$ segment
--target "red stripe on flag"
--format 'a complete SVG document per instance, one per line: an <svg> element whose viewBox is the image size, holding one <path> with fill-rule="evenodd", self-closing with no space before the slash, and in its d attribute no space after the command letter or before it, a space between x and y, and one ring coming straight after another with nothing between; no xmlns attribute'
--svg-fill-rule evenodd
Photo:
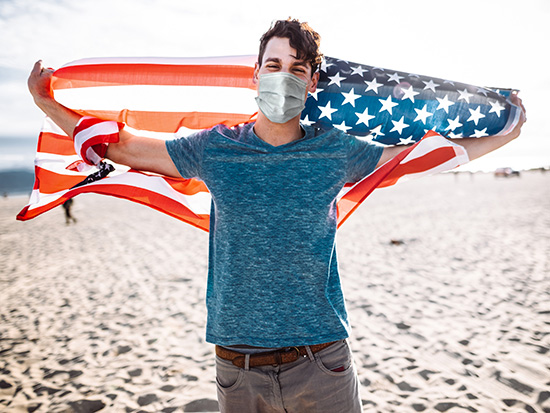
<svg viewBox="0 0 550 413"><path fill-rule="evenodd" d="M120 111L92 110L74 110L78 113L85 116L91 116L106 120L111 120L124 123L132 128L141 130L174 133L181 127L197 130L209 128L219 124L223 124L227 126L232 126L249 122L253 119L254 115L247 114L208 112L160 112L128 110L127 109Z"/></svg>
<svg viewBox="0 0 550 413"><path fill-rule="evenodd" d="M399 165L380 183L379 187L385 187L393 185L402 177L405 175L418 173L429 170L438 166L450 159L452 159L456 154L455 150L451 147L442 147L433 150L430 152L418 158L413 159L405 163Z"/></svg>
<svg viewBox="0 0 550 413"><path fill-rule="evenodd" d="M40 132L39 139L37 147L37 152L49 153L67 156L76 155L73 140L69 137L65 135L61 135L49 132Z"/></svg>
<svg viewBox="0 0 550 413"><path fill-rule="evenodd" d="M124 199L130 200L150 207L187 223L205 231L209 229L209 214L195 214L188 208L176 201L170 198L155 192L136 187L131 187L127 185L113 184L104 184L102 185L87 185L70 190L55 200L45 205L33 208L32 205L28 205L17 215L17 219L23 221L29 220L62 204L68 199L82 193L94 193L113 196Z"/></svg>
<svg viewBox="0 0 550 413"><path fill-rule="evenodd" d="M150 207L206 231L209 229L209 214L194 214L191 210L175 200L171 198L149 190L133 186L114 184L103 184L95 186L91 185L82 187L90 189L82 192L92 192L100 194L109 195L139 203Z"/></svg>
<svg viewBox="0 0 550 413"><path fill-rule="evenodd" d="M35 169L35 189L39 189L42 194L51 194L65 190L66 190L83 181L87 175L67 175L58 173L36 166Z"/></svg>
<svg viewBox="0 0 550 413"><path fill-rule="evenodd" d="M188 195L194 195L203 192L207 193L209 192L204 182L196 179L183 179L173 178L162 176L163 179L176 191L183 194ZM142 171L131 170L132 172L136 172L144 173Z"/></svg>
<svg viewBox="0 0 550 413"><path fill-rule="evenodd" d="M130 169L127 173L137 174L141 175L145 177L159 177L161 178L176 191L182 194L187 195L194 195L202 192L207 193L209 192L206 186L203 181L196 179L175 178L138 170L134 169Z"/></svg>
<svg viewBox="0 0 550 413"><path fill-rule="evenodd" d="M69 66L58 69L53 73L52 86L54 90L61 89L103 86L128 85L166 85L238 87L252 89L256 88L252 81L254 68L245 66L221 65L172 65L135 63L137 64L94 64L78 66Z"/></svg>

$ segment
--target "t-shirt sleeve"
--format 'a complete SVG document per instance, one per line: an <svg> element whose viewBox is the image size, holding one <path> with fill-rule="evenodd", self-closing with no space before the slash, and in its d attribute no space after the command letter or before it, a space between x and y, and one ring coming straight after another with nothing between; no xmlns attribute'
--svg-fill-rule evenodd
<svg viewBox="0 0 550 413"><path fill-rule="evenodd" d="M369 142L358 137L348 135L348 151L347 174L347 182L356 182L373 172L383 152L383 146L375 143Z"/></svg>
<svg viewBox="0 0 550 413"><path fill-rule="evenodd" d="M178 171L183 178L200 178L201 176L203 158L210 131L208 129L189 136L166 141L166 147L168 152Z"/></svg>

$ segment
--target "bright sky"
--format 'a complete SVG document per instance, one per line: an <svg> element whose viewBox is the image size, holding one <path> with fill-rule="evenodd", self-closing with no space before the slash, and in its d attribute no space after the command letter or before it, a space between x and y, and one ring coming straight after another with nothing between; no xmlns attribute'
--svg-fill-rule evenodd
<svg viewBox="0 0 550 413"><path fill-rule="evenodd" d="M307 22L322 35L322 51L327 55L365 64L427 75L482 86L520 89L528 120L519 139L485 158L484 162L492 165L521 167L527 158L535 166L550 165L550 132L545 99L550 93L550 59L547 49L550 38L550 2L546 0L465 0L450 2L439 0L395 0L384 2L378 0L316 1L277 0L273 2L216 0L203 2L172 0L0 0L0 137L32 137L38 134L43 116L33 104L26 87L26 78L36 60L42 59L45 65L56 68L67 62L86 57L121 56L206 56L256 54L260 36L274 20L291 16Z"/></svg>

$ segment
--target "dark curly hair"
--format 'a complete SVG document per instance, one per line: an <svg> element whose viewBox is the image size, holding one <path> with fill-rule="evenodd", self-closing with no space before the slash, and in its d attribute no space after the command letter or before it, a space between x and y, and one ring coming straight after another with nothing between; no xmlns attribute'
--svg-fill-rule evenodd
<svg viewBox="0 0 550 413"><path fill-rule="evenodd" d="M291 47L297 51L297 59L309 62L311 65L313 74L318 69L323 57L319 50L321 36L316 32L305 22L303 23L296 19L289 19L285 20L278 20L273 23L268 31L261 36L258 60L259 65L261 66L267 43L274 37L288 38Z"/></svg>

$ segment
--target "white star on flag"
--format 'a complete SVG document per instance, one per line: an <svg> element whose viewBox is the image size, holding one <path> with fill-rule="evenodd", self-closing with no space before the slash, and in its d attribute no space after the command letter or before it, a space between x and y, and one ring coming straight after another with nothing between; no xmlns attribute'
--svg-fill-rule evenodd
<svg viewBox="0 0 550 413"><path fill-rule="evenodd" d="M371 135L378 136L386 136L381 131L383 125L381 124L371 130Z"/></svg>
<svg viewBox="0 0 550 413"><path fill-rule="evenodd" d="M349 129L352 129L352 127L349 127L345 125L345 121L344 120L341 124L337 125L335 123L334 127L346 133Z"/></svg>
<svg viewBox="0 0 550 413"><path fill-rule="evenodd" d="M438 100L439 104L436 110L443 109L447 113L450 106L454 105L454 102L448 100L448 96L447 93L443 99L439 98L435 98Z"/></svg>
<svg viewBox="0 0 550 413"><path fill-rule="evenodd" d="M453 131L457 128L461 127L463 124L459 122L459 116L457 115L455 119L448 119L449 125L445 130L445 131L449 130Z"/></svg>
<svg viewBox="0 0 550 413"><path fill-rule="evenodd" d="M410 136L406 138L399 138L400 140L399 145L407 145L415 143L414 138L413 140L412 136Z"/></svg>
<svg viewBox="0 0 550 413"><path fill-rule="evenodd" d="M315 92L309 92L310 95L317 101L318 101L318 93L322 92L324 89L317 88Z"/></svg>
<svg viewBox="0 0 550 413"><path fill-rule="evenodd" d="M346 93L347 92L342 92L342 94L345 98L342 104L342 106L348 103L355 107L355 100L356 100L362 96L354 93L354 88L352 88L350 92Z"/></svg>
<svg viewBox="0 0 550 413"><path fill-rule="evenodd" d="M470 111L470 117L466 120L468 121L472 121L477 125L480 119L485 117L486 116L481 113L481 106L478 106L477 109L473 110L469 108L468 110Z"/></svg>
<svg viewBox="0 0 550 413"><path fill-rule="evenodd" d="M393 81L394 81L399 84L400 83L400 79L402 79L405 77L400 76L396 73L387 76L389 77L388 82Z"/></svg>
<svg viewBox="0 0 550 413"><path fill-rule="evenodd" d="M409 125L404 123L404 117L403 115L399 121L396 121L392 120L392 122L394 125L394 127L389 131L391 132L396 131L401 135L404 128L410 127L409 126Z"/></svg>
<svg viewBox="0 0 550 413"><path fill-rule="evenodd" d="M404 94L401 100L410 99L413 104L415 102L414 97L415 96L421 93L417 92L415 92L412 85L407 89L401 88L401 90Z"/></svg>
<svg viewBox="0 0 550 413"><path fill-rule="evenodd" d="M309 126L313 124L314 123L315 123L314 121L310 121L309 119L309 115L306 115L304 119L301 120L301 124L302 123Z"/></svg>
<svg viewBox="0 0 550 413"><path fill-rule="evenodd" d="M434 114L426 110L427 105L426 103L422 109L413 108L417 112L417 116L414 120L415 122L419 120L421 120L425 125L426 123L427 117L432 116Z"/></svg>
<svg viewBox="0 0 550 413"><path fill-rule="evenodd" d="M369 125L369 121L374 118L376 117L371 115L368 112L368 106L363 113L359 113L357 112L355 113L358 117L359 118L356 124L363 123L368 127Z"/></svg>
<svg viewBox="0 0 550 413"><path fill-rule="evenodd" d="M321 64L321 71L325 72L325 73L327 72L327 68L335 65L335 64L331 62L332 63L327 63L327 60L325 59L324 58Z"/></svg>
<svg viewBox="0 0 550 413"><path fill-rule="evenodd" d="M491 108L489 112L490 113L496 113L498 117L500 117L501 111L505 110L505 107L501 105L498 101L489 101Z"/></svg>
<svg viewBox="0 0 550 413"><path fill-rule="evenodd" d="M484 130L480 130L474 129L474 133L472 136L476 138L484 137L485 136L489 136L489 134L487 132L487 128L482 129Z"/></svg>
<svg viewBox="0 0 550 413"><path fill-rule="evenodd" d="M337 84L339 88L341 86L340 82L346 79L345 77L341 77L338 71L335 76L329 76L330 81L328 85L326 86L330 86L332 84Z"/></svg>
<svg viewBox="0 0 550 413"><path fill-rule="evenodd" d="M336 109L331 108L331 103L332 102L328 101L326 106L319 106L320 111L321 109L321 114L319 117L319 119L326 117L330 120L332 120L332 113L336 112L338 110Z"/></svg>
<svg viewBox="0 0 550 413"><path fill-rule="evenodd" d="M440 86L440 85L433 82L433 80L429 80L429 82L427 82L423 81L423 82L425 85L424 89L422 90L431 89L434 93L436 92L435 89L436 87Z"/></svg>
<svg viewBox="0 0 550 413"><path fill-rule="evenodd" d="M372 81L365 81L365 82L368 86L365 92L372 90L376 93L378 94L378 88L384 84L380 83L377 83L377 81L375 77Z"/></svg>
<svg viewBox="0 0 550 413"><path fill-rule="evenodd" d="M370 143L374 142L374 140L375 136L371 134L364 136L357 136L358 139L362 141L365 141Z"/></svg>
<svg viewBox="0 0 550 413"><path fill-rule="evenodd" d="M391 98L391 96L388 96L387 99L379 99L379 100L382 104L382 109L381 107L380 112L384 111L385 110L392 114L392 108L398 105L398 103L394 103Z"/></svg>
<svg viewBox="0 0 550 413"><path fill-rule="evenodd" d="M360 65L356 67L352 67L352 71L351 75L357 74L358 75L362 77L364 72L368 72L368 70L367 69L363 69L361 65Z"/></svg>
<svg viewBox="0 0 550 413"><path fill-rule="evenodd" d="M482 95L487 96L487 90L483 88L479 87L477 90L477 93L484 94Z"/></svg>
<svg viewBox="0 0 550 413"><path fill-rule="evenodd" d="M467 89L466 88L462 91L458 91L458 92L460 95L457 100L464 100L468 103L470 103L469 100L469 98L473 96L473 94L469 93Z"/></svg>

